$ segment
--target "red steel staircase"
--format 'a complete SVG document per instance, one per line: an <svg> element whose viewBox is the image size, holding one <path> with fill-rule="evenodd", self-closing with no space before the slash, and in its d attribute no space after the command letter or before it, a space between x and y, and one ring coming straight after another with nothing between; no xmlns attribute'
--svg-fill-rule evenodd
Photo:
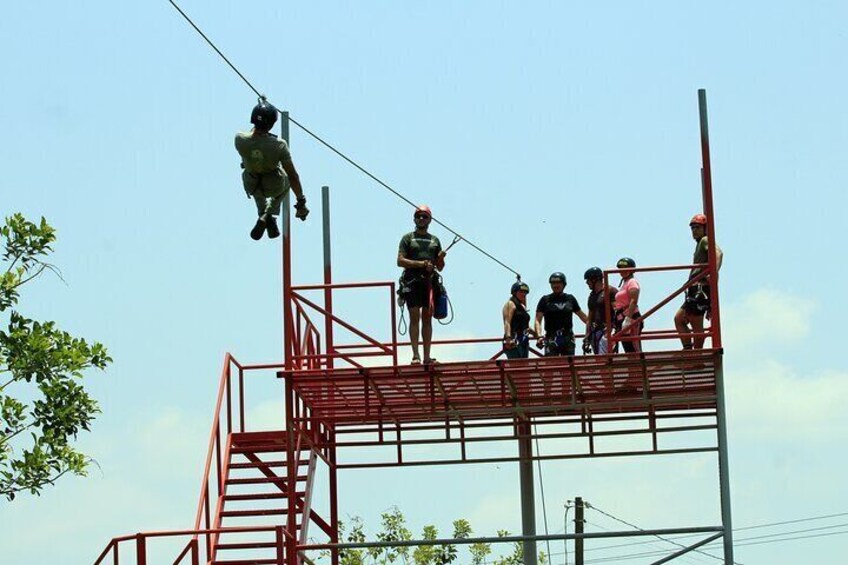
<svg viewBox="0 0 848 565"><path fill-rule="evenodd" d="M224 456L223 489L218 498L213 529L287 523L289 491L294 489L297 536L301 544L307 540L309 520L303 520L304 515L323 522L311 509L311 499L317 461L317 456L310 450L303 451L298 444L292 452L296 467L294 484L290 485L287 476L288 452L285 432L280 431L229 433ZM276 553L277 545L272 532L224 532L213 537L211 559L212 565L254 565L279 563Z"/></svg>

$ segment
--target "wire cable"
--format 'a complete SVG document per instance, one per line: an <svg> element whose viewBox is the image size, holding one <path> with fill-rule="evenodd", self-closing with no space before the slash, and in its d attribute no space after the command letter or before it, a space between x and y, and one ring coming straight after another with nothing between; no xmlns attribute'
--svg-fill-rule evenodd
<svg viewBox="0 0 848 565"><path fill-rule="evenodd" d="M590 504L586 503L587 507L595 510L603 515L608 517L618 522L643 532L643 529L635 525L614 516ZM687 548L685 545L662 536L656 535L657 538L668 543L670 543L681 548ZM715 555L703 551L695 548L695 552L719 561L724 561L724 559ZM734 561L735 565L739 563Z"/></svg>
<svg viewBox="0 0 848 565"><path fill-rule="evenodd" d="M377 183L414 208L418 205L405 196L318 135L289 115L289 121L358 170ZM220 57L259 98L266 98L238 69L180 7L172 0L167 0L177 11ZM463 240L474 249L515 275L517 279L521 280L520 273L503 262L441 221L434 217L433 221L455 236Z"/></svg>
<svg viewBox="0 0 848 565"><path fill-rule="evenodd" d="M543 518L545 533L546 537L549 533L544 490L544 486L542 474L541 455L540 445L537 426L535 422L533 422L533 428L535 436L536 449L537 461L537 466L538 470L543 513ZM551 548L550 547L550 540L546 539L547 559L550 563Z"/></svg>

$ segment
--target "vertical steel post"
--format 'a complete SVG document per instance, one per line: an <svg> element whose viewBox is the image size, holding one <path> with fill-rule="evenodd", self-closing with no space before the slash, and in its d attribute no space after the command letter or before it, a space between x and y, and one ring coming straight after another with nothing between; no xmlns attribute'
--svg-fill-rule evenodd
<svg viewBox="0 0 848 565"><path fill-rule="evenodd" d="M719 354L716 358L715 366L717 397L717 432L721 511L723 531L723 544L725 565L733 565L734 561L733 554L733 545L732 522L727 433L726 409L724 389L723 364L723 355Z"/></svg>
<svg viewBox="0 0 848 565"><path fill-rule="evenodd" d="M519 419L516 423L516 428L518 439L520 487L522 522L522 536L536 536L535 515L535 507L533 465L533 456L531 430L531 425L528 419ZM523 565L537 565L537 546L536 539L523 541Z"/></svg>
<svg viewBox="0 0 848 565"><path fill-rule="evenodd" d="M329 286L332 282L331 253L330 212L329 186L322 186L323 249L324 263L324 284ZM334 353L333 324L331 316L333 311L332 302L332 289L325 287L324 294L324 306L327 313L325 316L325 336L326 352L328 356L326 359L327 368L332 369L334 365L334 360L332 356Z"/></svg>
<svg viewBox="0 0 848 565"><path fill-rule="evenodd" d="M197 537L191 540L191 561L192 565L199 565L199 549Z"/></svg>
<svg viewBox="0 0 848 565"><path fill-rule="evenodd" d="M575 497L575 534L584 534L584 502L582 497ZM584 565L584 540L581 536L575 539L575 561L576 565Z"/></svg>
<svg viewBox="0 0 848 565"><path fill-rule="evenodd" d="M704 213L707 217L708 253L708 267L711 275L709 281L711 297L711 320L712 346L717 349L722 347L720 320L717 259L716 252L716 238L713 199L708 126L706 92L703 88L698 93L700 130L702 157L702 193L704 209Z"/></svg>
<svg viewBox="0 0 848 565"><path fill-rule="evenodd" d="M292 342L294 328L293 323L291 296L291 238L290 189L285 194L282 204L282 235L283 241L282 250L283 300L284 360L286 370L291 370L294 352ZM280 126L282 139L289 143L290 139L289 124L289 112L281 112Z"/></svg>
<svg viewBox="0 0 848 565"><path fill-rule="evenodd" d="M136 565L147 565L146 552L146 538L144 534L138 533L136 536Z"/></svg>
<svg viewBox="0 0 848 565"><path fill-rule="evenodd" d="M332 531L330 538L330 543L339 543L338 496L337 463L336 440L336 432L334 430L330 432L331 441L330 456L329 480L330 492L330 524ZM339 550L335 548L331 550L331 565L339 565L340 559Z"/></svg>

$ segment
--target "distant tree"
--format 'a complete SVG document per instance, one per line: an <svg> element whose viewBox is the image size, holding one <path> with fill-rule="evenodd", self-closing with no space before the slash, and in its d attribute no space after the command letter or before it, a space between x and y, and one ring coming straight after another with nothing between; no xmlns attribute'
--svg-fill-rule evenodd
<svg viewBox="0 0 848 565"><path fill-rule="evenodd" d="M519 542L514 542L511 553L494 561L492 565L522 565L523 561L523 544ZM547 565L549 562L548 557L543 551L538 554L538 565ZM497 535L500 537L506 537L511 535L509 531L505 530L498 530Z"/></svg>
<svg viewBox="0 0 848 565"><path fill-rule="evenodd" d="M361 543L365 541L366 537L363 530L363 523L361 518L356 516L351 519L351 527L350 532L346 533L346 525L340 521L339 524L339 537L340 541L351 543ZM360 549L344 549L339 551L339 557L340 565L365 565L365 552ZM327 551L325 555L330 554Z"/></svg>
<svg viewBox="0 0 848 565"><path fill-rule="evenodd" d="M0 494L10 501L22 490L38 495L45 486L52 485L65 474L85 475L91 460L71 445L81 430L88 431L99 408L80 383L84 372L91 368L103 369L112 361L103 345L95 342L90 344L59 329L53 321L39 322L26 317L16 310L22 288L48 271L58 275L56 268L45 260L52 250L56 231L42 218L39 224L29 222L19 213L6 218L0 230L3 246L2 261L0 265Z"/></svg>
<svg viewBox="0 0 848 565"><path fill-rule="evenodd" d="M402 512L396 506L381 514L381 530L377 535L377 540L382 542L403 541L407 541L412 539L411 531L407 528L405 518ZM410 548L407 546L390 546L386 547L369 548L368 553L376 562L381 565L394 563L399 560L403 563L407 562Z"/></svg>

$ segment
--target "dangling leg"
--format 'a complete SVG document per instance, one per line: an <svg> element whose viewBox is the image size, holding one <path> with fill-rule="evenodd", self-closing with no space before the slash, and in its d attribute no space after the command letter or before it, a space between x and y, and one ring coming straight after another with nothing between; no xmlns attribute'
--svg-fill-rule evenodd
<svg viewBox="0 0 848 565"><path fill-rule="evenodd" d="M264 214L266 223L268 237L272 239L276 238L281 234L275 217L280 214L282 201L288 189L288 178L279 171L263 176L263 188L265 192L269 197Z"/></svg>

